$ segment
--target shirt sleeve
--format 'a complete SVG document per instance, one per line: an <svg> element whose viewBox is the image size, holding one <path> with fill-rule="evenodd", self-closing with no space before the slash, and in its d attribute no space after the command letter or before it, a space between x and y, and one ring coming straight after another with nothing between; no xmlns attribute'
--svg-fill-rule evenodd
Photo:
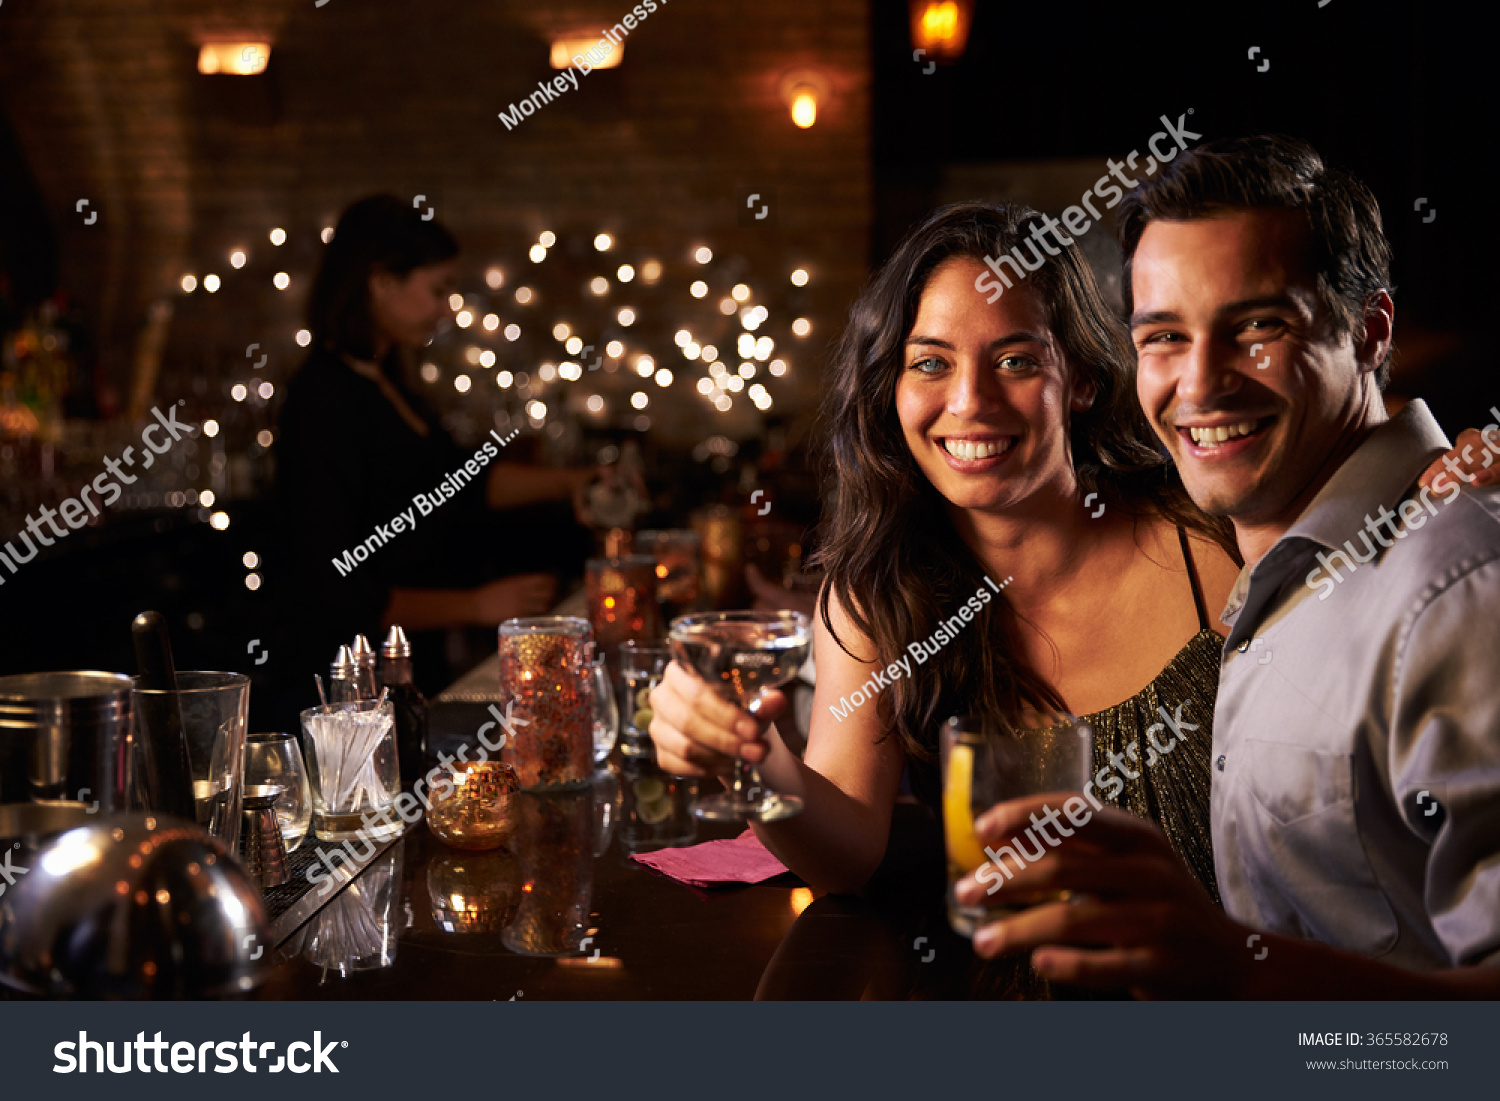
<svg viewBox="0 0 1500 1101"><path fill-rule="evenodd" d="M1455 966L1500 962L1500 686L1495 675L1500 658L1500 559L1486 555L1468 570L1460 567L1434 585L1429 600L1417 609L1398 644L1390 754L1392 788L1406 824L1417 836L1431 837L1423 895L1429 918ZM1440 820L1433 812L1433 798L1443 809Z"/></svg>

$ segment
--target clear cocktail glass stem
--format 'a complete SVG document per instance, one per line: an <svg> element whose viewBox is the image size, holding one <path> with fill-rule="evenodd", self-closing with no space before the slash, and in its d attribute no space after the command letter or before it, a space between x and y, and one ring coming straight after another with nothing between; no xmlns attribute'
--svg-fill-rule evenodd
<svg viewBox="0 0 1500 1101"><path fill-rule="evenodd" d="M714 689L725 699L757 714L764 692L789 682L805 659L810 634L806 618L795 612L765 613L743 611L683 616L674 622L671 638L679 660L692 669L695 644L702 647L697 654L711 668L694 670L707 679L715 662L726 653L732 657L733 668L744 670L748 683L741 688L741 674L732 674L737 691L727 692L729 675L722 670ZM700 798L691 806L696 817L711 820L770 822L790 817L802 812L802 798L775 792L764 783L755 765L736 759L726 791ZM759 682L759 688L752 699L745 700L743 690ZM779 667L772 676L764 674L767 664ZM735 639L735 631L744 632L749 638Z"/></svg>

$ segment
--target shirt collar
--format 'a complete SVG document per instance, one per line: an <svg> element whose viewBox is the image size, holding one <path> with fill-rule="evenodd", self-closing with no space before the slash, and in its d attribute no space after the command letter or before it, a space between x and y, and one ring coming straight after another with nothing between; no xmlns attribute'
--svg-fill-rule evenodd
<svg viewBox="0 0 1500 1101"><path fill-rule="evenodd" d="M1366 524L1366 513L1383 506L1389 509L1402 499L1437 452L1449 450L1450 443L1423 400L1415 399L1373 432L1338 469L1281 539L1306 538L1328 547L1336 546Z"/></svg>
<svg viewBox="0 0 1500 1101"><path fill-rule="evenodd" d="M1242 625L1234 621L1254 604L1243 628L1251 629L1260 609L1303 562L1311 545L1335 548L1366 524L1366 514L1384 506L1389 509L1402 499L1437 452L1449 450L1450 443L1424 402L1417 398L1373 431L1335 472L1294 523L1254 567L1240 571L1221 619L1235 628L1225 645L1238 641Z"/></svg>

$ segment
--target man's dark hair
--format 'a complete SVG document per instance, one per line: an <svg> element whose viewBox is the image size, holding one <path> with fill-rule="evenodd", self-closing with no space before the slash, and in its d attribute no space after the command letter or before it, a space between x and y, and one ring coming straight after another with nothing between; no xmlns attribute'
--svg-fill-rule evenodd
<svg viewBox="0 0 1500 1101"><path fill-rule="evenodd" d="M325 249L307 301L307 320L316 346L350 353L364 360L373 357L375 341L374 323L369 306L368 278L377 268L403 279L415 268L448 260L458 253L458 243L438 221L424 220L419 212L392 195L375 195L357 201L344 211Z"/></svg>
<svg viewBox="0 0 1500 1101"><path fill-rule="evenodd" d="M1383 231L1379 206L1370 190L1352 174L1328 163L1305 141L1277 134L1211 141L1180 154L1157 178L1145 181L1127 195L1119 210L1118 232L1124 259L1124 298L1127 314L1133 309L1131 270L1134 252L1147 225L1156 220L1186 221L1242 209L1283 209L1301 212L1308 231L1308 267L1316 277L1318 295L1331 318L1337 336L1362 333L1365 306L1371 295L1382 290L1395 296L1390 280L1391 249ZM1390 375L1389 353L1376 371L1376 384L1383 391Z"/></svg>

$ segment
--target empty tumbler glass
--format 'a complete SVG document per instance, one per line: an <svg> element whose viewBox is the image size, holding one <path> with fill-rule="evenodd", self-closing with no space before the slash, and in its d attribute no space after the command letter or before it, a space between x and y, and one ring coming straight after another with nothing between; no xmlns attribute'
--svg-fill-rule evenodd
<svg viewBox="0 0 1500 1101"><path fill-rule="evenodd" d="M312 797L303 758L297 738L288 732L253 733L246 737L244 786L247 793L256 788L274 787L280 789L274 807L282 836L288 853L294 851L306 837L312 819Z"/></svg>

